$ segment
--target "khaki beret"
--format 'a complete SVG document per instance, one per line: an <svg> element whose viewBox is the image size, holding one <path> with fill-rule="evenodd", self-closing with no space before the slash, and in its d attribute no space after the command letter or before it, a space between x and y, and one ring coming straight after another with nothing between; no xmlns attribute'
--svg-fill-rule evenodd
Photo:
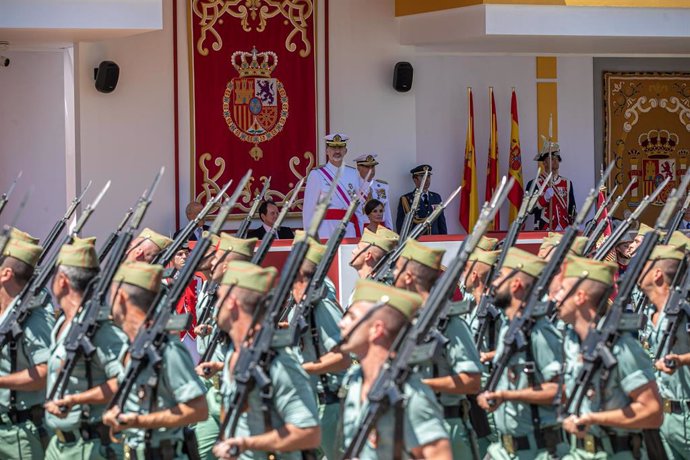
<svg viewBox="0 0 690 460"><path fill-rule="evenodd" d="M515 269L535 278L538 278L546 265L547 262L533 254L518 248L512 247L508 250L503 266L505 268Z"/></svg>
<svg viewBox="0 0 690 460"><path fill-rule="evenodd" d="M13 258L21 261L35 268L43 250L42 246L20 239L10 238L6 246L3 251L3 256Z"/></svg>
<svg viewBox="0 0 690 460"><path fill-rule="evenodd" d="M276 268L272 267L263 268L260 266L244 261L233 261L229 262L221 284L229 286L235 286L255 291L264 294L268 293L272 287L278 272Z"/></svg>
<svg viewBox="0 0 690 460"><path fill-rule="evenodd" d="M439 270L441 267L441 262L442 258L445 253L445 249L433 249L413 239L409 239L405 245L400 255L402 257L414 261L431 268Z"/></svg>
<svg viewBox="0 0 690 460"><path fill-rule="evenodd" d="M599 282L604 284L610 286L614 283L616 274L618 270L617 264L604 261L599 261L579 256L569 255L566 260L563 268L564 278L574 278L585 279Z"/></svg>
<svg viewBox="0 0 690 460"><path fill-rule="evenodd" d="M399 242L398 238L392 238L386 237L382 234L371 232L369 229L365 228L360 241L377 247L381 249L385 252L389 252L393 250Z"/></svg>
<svg viewBox="0 0 690 460"><path fill-rule="evenodd" d="M148 239L158 246L160 250L164 250L172 244L173 240L161 234L160 234L149 228L145 228L138 236L138 238Z"/></svg>
<svg viewBox="0 0 690 460"><path fill-rule="evenodd" d="M163 267L159 265L155 265L142 262L126 262L120 266L113 280L114 284L120 282L136 286L155 293L159 292L161 286Z"/></svg>
<svg viewBox="0 0 690 460"><path fill-rule="evenodd" d="M242 239L233 236L227 233L221 233L218 249L222 251L233 252L250 258L253 256L255 247L258 240L257 238Z"/></svg>
<svg viewBox="0 0 690 460"><path fill-rule="evenodd" d="M352 298L352 304L361 301L376 303L386 299L386 304L401 312L407 319L411 319L422 304L423 300L421 296L413 292L400 289L381 283L364 279L360 279L356 283Z"/></svg>
<svg viewBox="0 0 690 460"><path fill-rule="evenodd" d="M80 239L75 238L72 244L65 244L60 249L57 260L57 265L70 266L70 267L94 269L99 267L99 260L94 246L95 238Z"/></svg>

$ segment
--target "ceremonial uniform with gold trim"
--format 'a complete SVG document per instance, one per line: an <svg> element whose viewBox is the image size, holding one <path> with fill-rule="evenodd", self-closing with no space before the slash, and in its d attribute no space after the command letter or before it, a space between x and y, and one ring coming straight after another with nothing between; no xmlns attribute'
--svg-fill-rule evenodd
<svg viewBox="0 0 690 460"><path fill-rule="evenodd" d="M416 225L423 222L433 211L435 207L443 203L442 197L437 193L430 191L426 193L427 200L424 199L424 192L420 200L419 208L412 221L412 229ZM400 197L396 223L396 230L399 234L401 230L405 216L410 211L414 198L415 191L411 191ZM427 231L422 234L447 235L447 227L444 212L441 213L437 220L432 224L430 233Z"/></svg>

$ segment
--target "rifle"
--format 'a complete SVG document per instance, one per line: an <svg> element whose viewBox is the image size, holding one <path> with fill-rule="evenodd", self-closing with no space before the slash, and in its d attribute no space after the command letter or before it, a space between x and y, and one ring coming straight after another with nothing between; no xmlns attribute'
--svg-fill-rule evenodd
<svg viewBox="0 0 690 460"><path fill-rule="evenodd" d="M526 349L530 346L529 339L531 328L536 322L539 316L549 312L549 302L544 305L541 301L547 293L551 282L558 272L577 235L579 226L583 223L593 205L596 198L596 190L599 190L612 171L614 165L612 162L596 188L591 190L583 206L573 223L567 227L558 245L554 250L548 262L541 275L531 288L521 313L511 320L503 340L504 347L501 354L497 356L494 367L487 382L485 390L491 392L495 391L501 377L513 355Z"/></svg>
<svg viewBox="0 0 690 460"><path fill-rule="evenodd" d="M324 254L311 279L303 297L296 305L290 322L289 329L294 332L293 343L296 346L302 333L307 327L305 319L326 295L326 286L324 282L327 276L328 271L334 260L340 245L346 233L349 222L352 215L359 205L360 200L358 196L354 196L343 218L340 222L337 228L331 235L328 240ZM285 308L283 315L283 319L288 317L289 312L289 308ZM318 348L316 351L318 360Z"/></svg>
<svg viewBox="0 0 690 460"><path fill-rule="evenodd" d="M128 396L141 373L150 366L154 369L154 374L146 384L152 388L157 387L160 369L163 363L162 351L169 338L168 325L175 308L192 278L198 265L204 257L212 242L211 236L219 233L227 218L251 176L252 171L248 170L239 183L232 195L223 203L206 235L198 241L168 292L161 290L148 313L144 324L149 324L140 330L132 342L130 349L130 360L117 391L108 405L108 409L117 406L124 409ZM187 315L180 315L188 324L189 320ZM147 430L147 442L151 431Z"/></svg>
<svg viewBox="0 0 690 460"><path fill-rule="evenodd" d="M546 180L542 182L541 186L537 187L537 180L533 181L527 194L523 199L516 218L511 225L505 239L503 240L501 252L495 265L491 267L489 274L488 274L484 292L477 306L477 311L478 327L474 337L474 342L480 352L488 328L492 325L495 329L496 321L500 314L494 305L494 294L492 286L507 256L508 250L514 245L519 233L528 217L536 205L538 199L544 192L549 183L552 173L549 173ZM494 332L488 336L491 342L495 341ZM490 343L488 348L492 351L496 344ZM537 179L542 171L537 170Z"/></svg>
<svg viewBox="0 0 690 460"><path fill-rule="evenodd" d="M666 321L661 337L657 345L657 349L654 358L654 362L665 357L670 353L676 342L677 338L677 333L681 324L690 318L690 304L687 299L690 295L690 270L688 270L688 262L686 257L678 268L677 273L683 273L681 281L678 285L675 285L664 307L664 314ZM677 366L674 360L665 360L663 361L668 368L673 369Z"/></svg>
<svg viewBox="0 0 690 460"><path fill-rule="evenodd" d="M272 340L278 326L280 311L289 295L300 268L309 248L308 238L318 238L318 229L325 215L327 208L339 179L341 171L339 170L328 192L319 202L307 232L302 239L296 240L282 270L280 281L263 311L256 310L250 330L252 331L262 312L261 328L255 333L251 344L247 345L245 341L235 353L239 353L233 374L236 389L232 396L220 428L219 440L224 439L224 434L229 428L230 437L234 436L239 420L250 393L255 387L259 388L264 395L271 395L272 388L269 370L274 353L272 349ZM229 452L231 457L239 457L239 451L234 445Z"/></svg>
<svg viewBox="0 0 690 460"><path fill-rule="evenodd" d="M25 195L22 200L9 225L4 225L0 234L0 260L2 259L2 255L4 250L6 246L9 241L11 232L17 221L24 209L32 192L31 188Z"/></svg>
<svg viewBox="0 0 690 460"><path fill-rule="evenodd" d="M425 173L419 186L415 191L413 201L409 212L405 216L401 230L399 236L401 241L407 239L408 235L414 216L417 212L422 194L428 178L429 171L425 169Z"/></svg>
<svg viewBox="0 0 690 460"><path fill-rule="evenodd" d="M459 193L462 187L461 185L449 196L445 202L435 208L429 216L422 222L415 226L405 239L400 238L399 243L396 249L384 255L376 264L368 276L368 278L381 282L386 279L391 271L392 271L406 244L411 239L417 239L422 233L426 227L430 227L448 205Z"/></svg>
<svg viewBox="0 0 690 460"><path fill-rule="evenodd" d="M581 347L583 364L576 378L574 391L566 404L569 413L580 415L583 401L592 384L596 373L601 372L600 378L606 381L617 364L617 360L612 352L612 348L620 336L620 325L625 315L624 311L631 295L644 268L646 262L660 238L661 230L666 228L683 194L690 183L690 176L684 176L678 189L672 191L656 223L654 230L645 235L621 280L617 295L604 320L600 325L590 330ZM645 440L654 445L658 439L658 433L653 430L644 430ZM652 457L665 456L662 449Z"/></svg>
<svg viewBox="0 0 690 460"><path fill-rule="evenodd" d="M9 197L12 193L15 187L17 182L21 177L23 173L24 172L20 171L17 176L12 183L7 191L8 192L3 193L1 197L0 198L0 214L1 214L9 199Z"/></svg>
<svg viewBox="0 0 690 460"><path fill-rule="evenodd" d="M125 226L134 212L133 208L129 208L122 220L115 230L110 234L101 248L101 250L98 256L99 264L103 262L109 253L116 241L120 235L122 230Z"/></svg>
<svg viewBox="0 0 690 460"><path fill-rule="evenodd" d="M236 233L236 238L245 238L249 228L249 226L254 215L255 215L265 196L270 187L271 177L269 177L264 181L264 185L262 190L254 199L251 208L240 225Z"/></svg>
<svg viewBox="0 0 690 460"><path fill-rule="evenodd" d="M75 211L77 207L81 202L86 193L93 183L90 180L86 187L82 191L81 195L74 198L63 217L55 223L52 229L44 240L42 245L44 249L37 262L37 266L41 266L49 251L47 250L53 246L57 238L64 228L67 222Z"/></svg>
<svg viewBox="0 0 690 460"><path fill-rule="evenodd" d="M597 223L595 228L591 234L583 251L585 255L589 254L596 245L601 235L603 234L608 223L608 219L603 219ZM633 177L632 181L628 185L621 195L617 197L609 213L609 216L614 215L623 200L632 189L637 182L637 177Z"/></svg>
<svg viewBox="0 0 690 460"><path fill-rule="evenodd" d="M293 205L297 197L297 195L306 178L302 178L293 190L289 200L284 204L282 209L270 231L266 232L252 258L251 263L258 265L262 263L269 250L272 243L277 237L279 229L289 210Z"/></svg>
<svg viewBox="0 0 690 460"><path fill-rule="evenodd" d="M632 225L632 222L638 219L642 213L657 197L670 181L668 177L660 184L659 184L652 194L644 197L642 201L634 211L622 222L617 226L613 232L596 251L592 258L595 260L603 260L610 251L617 245L620 240L628 231Z"/></svg>
<svg viewBox="0 0 690 460"><path fill-rule="evenodd" d="M685 214L690 206L690 194L688 194L680 210L674 215L673 219L668 228L666 236L664 238L664 244L668 244L673 232L679 229L681 221L682 221Z"/></svg>
<svg viewBox="0 0 690 460"><path fill-rule="evenodd" d="M601 216L606 209L610 203L614 195L618 188L618 184L616 184L613 189L610 193L605 199L603 203L598 207L593 218L587 223L583 232L582 236L590 237L593 231ZM634 183L632 180L631 184ZM630 184L628 185L630 188Z"/></svg>
<svg viewBox="0 0 690 460"><path fill-rule="evenodd" d="M399 418L404 408L405 397L403 387L412 371L411 364L415 361L417 349L422 346L429 350L429 354L435 354L445 343L445 338L434 328L456 288L457 282L468 259L500 208L515 180L511 179L507 188L505 180L496 192L492 203L485 204L472 231L461 244L456 257L451 262L432 289L415 322L402 329L396 338L386 361L368 393L368 406L366 415L345 452L343 459L358 458L371 432L380 418L390 408L394 408ZM374 307L385 304L388 300L384 297Z"/></svg>
<svg viewBox="0 0 690 460"><path fill-rule="evenodd" d="M153 260L151 264L166 266L174 257L177 252L188 239L190 236L210 212L213 207L220 201L233 181L231 179L213 198L209 200L204 207L193 220L189 221L182 231L178 233L174 241L165 250L160 252Z"/></svg>
<svg viewBox="0 0 690 460"><path fill-rule="evenodd" d="M83 357L88 366L92 356L96 349L92 341L100 327L100 320L110 311L109 302L110 286L119 266L125 257L133 237L145 215L154 193L164 172L162 167L155 177L150 188L144 191L131 218L127 227L119 236L113 245L113 249L108 260L100 274L93 280L88 295L84 296L63 343L66 353L62 366L53 386L48 393L48 400L62 399L68 386L71 375L79 359ZM61 407L61 411L66 411L66 407Z"/></svg>

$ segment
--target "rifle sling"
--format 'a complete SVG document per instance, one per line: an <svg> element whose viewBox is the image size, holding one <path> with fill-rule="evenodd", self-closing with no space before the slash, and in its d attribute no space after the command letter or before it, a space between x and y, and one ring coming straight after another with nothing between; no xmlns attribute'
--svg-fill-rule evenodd
<svg viewBox="0 0 690 460"><path fill-rule="evenodd" d="M17 351L18 343L12 338L8 343L10 359L10 375L17 372ZM17 394L16 390L12 389L10 390L9 405L9 412L12 413L16 411Z"/></svg>
<svg viewBox="0 0 690 460"><path fill-rule="evenodd" d="M150 386L151 389L149 407L149 414L153 413L156 409L157 393L159 380L160 376L161 364L157 364L159 365L153 366L153 373L151 379L148 381L153 383ZM145 447L146 453L152 449L151 441L153 434L154 429L147 429L144 436L145 443ZM124 406L122 409L124 410Z"/></svg>
<svg viewBox="0 0 690 460"><path fill-rule="evenodd" d="M532 363L534 367L530 373L526 368L525 372L527 376L529 385L532 389L536 387L535 375L536 369L536 364L532 350L531 333L527 332L525 335L527 341L526 354L527 363ZM539 407L535 404L530 404L530 408L532 419L534 435L536 440L541 434L541 421L539 413Z"/></svg>
<svg viewBox="0 0 690 460"><path fill-rule="evenodd" d="M405 409L402 402L398 402L394 407L394 437L393 456L393 460L402 460L402 456L404 451L404 413Z"/></svg>
<svg viewBox="0 0 690 460"><path fill-rule="evenodd" d="M319 347L320 341L317 324L316 321L315 308L310 308L308 313L309 321L310 335L311 337L315 355L315 361L320 361L321 355ZM319 374L319 376L323 389L324 393L330 390L329 389L327 374L323 373Z"/></svg>

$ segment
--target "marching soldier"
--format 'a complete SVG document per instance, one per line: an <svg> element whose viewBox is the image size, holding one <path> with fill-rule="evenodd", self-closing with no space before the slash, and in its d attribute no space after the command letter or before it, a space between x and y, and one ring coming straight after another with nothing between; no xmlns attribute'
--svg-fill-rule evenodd
<svg viewBox="0 0 690 460"><path fill-rule="evenodd" d="M530 339L526 349L515 353L501 376L495 392L483 392L476 398L481 408L493 413L500 441L491 445L488 450L487 459L540 459L562 454L567 450L552 404L558 388L557 380L563 358L559 333L545 315L537 318L531 330ZM496 307L503 310L507 319L502 325L494 363L496 364L503 351L503 339L508 330L509 322L519 314L531 288L540 275L546 264L544 260L520 249L510 248L497 278L494 282ZM534 371L525 373L525 369Z"/></svg>
<svg viewBox="0 0 690 460"><path fill-rule="evenodd" d="M368 280L359 280L355 289L353 303L345 315L340 326L343 342L342 350L356 354L360 364L351 368L344 382L344 388L348 390L344 400L343 418L343 430L344 448L349 445L366 412L368 390L377 377L388 356L389 349L399 332L412 318L423 302L420 295ZM414 374L405 382L404 391L407 398L402 420L395 420L395 410L391 408L380 417L359 459L386 459L395 458L395 451L409 453L412 458L452 459L451 448L440 407L430 389L422 383L418 375ZM371 308L385 296L388 302L376 310ZM395 426L401 426L403 436L396 436Z"/></svg>
<svg viewBox="0 0 690 460"><path fill-rule="evenodd" d="M303 211L303 228L308 228L320 196L327 193L336 177L339 169L341 170L341 175L323 221L319 229L319 238L326 239L335 231L339 223L345 215L346 211L350 204L352 194L356 193L359 188L359 177L354 167L342 165L347 151L348 136L341 134L331 134L325 137L327 162L322 166L311 170L308 175L304 194ZM354 213L346 232L345 238L360 237L362 224L359 222L358 213Z"/></svg>
<svg viewBox="0 0 690 460"><path fill-rule="evenodd" d="M543 195L539 197L533 213L535 221L535 230L546 231L544 230L561 231L571 224L577 212L572 182L559 174L561 159L559 144L545 140L542 150L535 156L534 160L542 163L541 174L537 179L537 185L541 185L546 179L549 173L553 173L550 184L546 189ZM532 181L528 181L526 190L530 190Z"/></svg>
<svg viewBox="0 0 690 460"><path fill-rule="evenodd" d="M632 459L647 458L642 441L642 429L657 429L662 423L662 407L652 365L647 355L632 334L622 331L611 350L617 362L604 376L601 370L597 371L592 381L592 388L583 402L580 413L569 415L563 422L563 429L572 435L570 458L609 458ZM582 344L598 317L598 306L613 284L617 266L611 263L570 256L565 264L562 287L555 299L561 304L557 314L570 326L566 331L564 341L566 394L571 395L578 382L575 381L582 364L581 354Z"/></svg>
<svg viewBox="0 0 690 460"><path fill-rule="evenodd" d="M350 266L357 270L360 279L367 278L374 268L383 257L388 253L394 250L399 240L397 234L379 227L379 231L375 233L366 228L360 240L352 252Z"/></svg>
<svg viewBox="0 0 690 460"><path fill-rule="evenodd" d="M205 397L206 388L194 372L194 364L188 352L179 340L171 337L162 350L163 362L158 373L157 383L153 386L149 385L156 372L151 365L139 375L124 407L115 406L103 414L103 423L109 426L113 434L124 432L124 447L125 459L145 459L152 458L171 459L184 458L183 454L191 445L185 442L183 430L185 426L205 420L208 416L208 409ZM121 265L113 280L111 291L112 314L115 321L123 330L130 340L134 339L140 329L146 326L147 315L161 287L162 267L140 262L132 262ZM125 376L126 368L120 376Z"/></svg>
<svg viewBox="0 0 690 460"><path fill-rule="evenodd" d="M422 193L419 207L413 219L413 225L423 222L432 212L435 207L444 203L439 193L428 191L431 184L432 168L430 165L422 164L410 170L416 188L418 188L426 171L430 171ZM414 198L415 193L414 190L400 197L397 214L396 227L398 234L401 230L405 216L410 211ZM444 212L441 212L440 216L432 225L430 231L426 230L427 234L439 234L443 235L447 234L447 227Z"/></svg>
<svg viewBox="0 0 690 460"><path fill-rule="evenodd" d="M378 154L363 154L354 159L359 177L359 186L358 190L361 195L359 214L365 219L361 223L363 228L366 223L366 215L363 210L366 203L371 199L375 199L382 203L384 212L383 217L383 225L389 229L393 229L393 224L390 206L390 192L388 183L380 179L375 179L376 167L379 163L376 159ZM366 183L373 181L370 190L366 191Z"/></svg>
<svg viewBox="0 0 690 460"><path fill-rule="evenodd" d="M664 419L661 432L675 459L690 459L690 440L687 435L690 424L690 407L687 402L690 397L690 342L687 331L688 315L680 313L683 319L672 337L666 338L673 344L668 349L669 353L654 363L660 393L663 398ZM665 315L664 309L669 299L675 278L686 254L681 249L671 246L658 245L647 262L639 286L654 306L655 314L649 316L648 323L652 329L647 341L652 356L656 356L664 331L668 326L669 318ZM669 367L671 361L674 365Z"/></svg>
<svg viewBox="0 0 690 460"><path fill-rule="evenodd" d="M144 228L136 238L132 240L128 249L125 260L129 262L137 261L149 263L162 251L172 244L172 240L156 232L149 228Z"/></svg>
<svg viewBox="0 0 690 460"><path fill-rule="evenodd" d="M46 305L33 309L23 327L23 333L15 348L7 345L0 350L0 459L15 459L42 458L44 453L43 440L43 411L42 404L45 399L45 389L48 359L50 352L50 335L54 320L52 305ZM3 252L0 264L0 318L5 317L12 303L29 281L42 251L41 247L37 245L38 240L23 232L13 230L12 235Z"/></svg>
<svg viewBox="0 0 690 460"><path fill-rule="evenodd" d="M209 316L211 323L197 326L197 345L200 356L204 355L209 345L210 337L217 313L216 309L217 293L217 288L227 270L228 264L233 261L249 261L252 257L257 240L256 238L242 239L234 237L227 233L221 233L219 244L210 246L215 250L212 261L211 279L206 281L202 289L197 306L200 317L205 309L211 308L213 312ZM197 439L199 454L202 459L213 458L211 451L220 433L220 409L221 405L220 382L220 374L223 369L223 364L230 345L229 340L226 335L215 350L210 362L201 362L196 368L197 374L201 377L207 388L206 397L209 409L209 417L205 421L198 423L194 427Z"/></svg>
<svg viewBox="0 0 690 460"><path fill-rule="evenodd" d="M450 436L453 458L472 458L479 460L479 454L476 437L470 422L470 405L466 395L479 393L481 385L481 364L468 327L464 320L460 318L459 312L450 311L445 321L439 326L439 330L448 340L443 349L440 357L423 364L420 370L424 383L429 386L436 396L443 409L444 416ZM441 261L445 250L431 249L414 240L410 240L406 244L396 264L395 277L395 287L415 292L426 300L431 289L441 273Z"/></svg>
<svg viewBox="0 0 690 460"><path fill-rule="evenodd" d="M108 428L100 422L105 401L95 404L88 404L88 395L102 391L107 393L110 386L115 386L117 377L123 368L119 358L128 346L128 340L122 331L107 320L97 331L92 341L96 349L90 360L78 360L65 389L65 396L59 400L46 402L46 424L55 434L51 439L45 454L46 459L82 458L111 460L122 456L122 448L111 442ZM52 286L53 293L59 304L62 312L53 329L50 356L48 360L47 389L49 394L55 384L66 355L64 341L83 301L84 292L91 281L99 274L99 264L94 246L95 238L81 239L75 238L73 243L64 245L60 250L57 261L57 269Z"/></svg>
<svg viewBox="0 0 690 460"><path fill-rule="evenodd" d="M303 331L299 339L302 358L302 367L309 375L311 385L318 402L319 422L322 431L321 442L321 453L328 459L339 457L336 442L337 427L340 416L340 402L338 394L345 371L351 364L351 357L338 349L341 338L338 324L344 314L335 300L327 297L309 309L305 319L308 327ZM295 302L299 302L305 294L310 282L326 250L325 246L311 239L309 243L309 249L295 280L292 291ZM291 321L294 313L294 308L288 317ZM298 240L302 238L298 231Z"/></svg>
<svg viewBox="0 0 690 460"><path fill-rule="evenodd" d="M229 451L233 446L240 450L241 458L267 459L270 452L280 452L280 459L302 459L302 451L310 451L319 447L321 436L316 403L308 377L299 362L299 358L291 347L278 347L267 371L271 381L272 392L269 400L261 397L259 388L253 388L249 396L247 409L237 408L242 411L236 431L232 433L221 433L224 439L213 448L213 454L222 459L231 459ZM228 333L232 342L232 350L238 350L253 339L250 333L256 308L260 306L273 285L277 272L275 268L262 268L247 262L232 261L228 265L218 295L222 302L219 306L218 326ZM222 390L225 411L236 390L233 374L240 352L229 351L223 371Z"/></svg>

